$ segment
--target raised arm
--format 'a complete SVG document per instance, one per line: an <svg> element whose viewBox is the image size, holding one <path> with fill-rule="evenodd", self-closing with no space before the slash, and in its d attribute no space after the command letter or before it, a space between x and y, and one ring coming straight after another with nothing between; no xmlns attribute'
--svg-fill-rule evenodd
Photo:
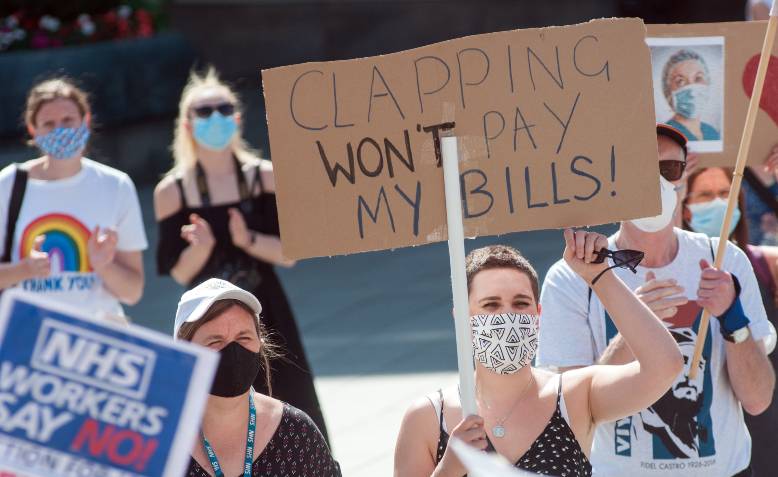
<svg viewBox="0 0 778 477"><path fill-rule="evenodd" d="M592 287L635 357L635 361L624 365L591 366L573 371L589 386L589 407L593 423L609 422L630 415L649 406L665 393L684 366L683 358L673 338L659 319L613 272L607 270ZM597 251L607 246L607 240L603 235L587 232L566 230L564 259L573 270L589 284L608 264L591 264Z"/></svg>

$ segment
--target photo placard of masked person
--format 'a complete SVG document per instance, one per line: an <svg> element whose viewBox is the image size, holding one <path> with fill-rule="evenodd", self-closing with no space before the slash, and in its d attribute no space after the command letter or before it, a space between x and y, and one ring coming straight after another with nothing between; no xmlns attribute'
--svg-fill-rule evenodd
<svg viewBox="0 0 778 477"><path fill-rule="evenodd" d="M689 140L689 150L695 152L723 152L724 118L725 58L724 49L725 39L722 35L709 37L665 38L646 38L651 51L655 108L657 121L670 125L684 133Z"/></svg>

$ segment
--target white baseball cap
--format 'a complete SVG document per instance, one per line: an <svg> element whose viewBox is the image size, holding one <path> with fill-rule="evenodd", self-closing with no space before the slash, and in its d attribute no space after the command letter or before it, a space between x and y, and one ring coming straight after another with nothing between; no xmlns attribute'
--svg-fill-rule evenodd
<svg viewBox="0 0 778 477"><path fill-rule="evenodd" d="M260 302L253 294L227 281L215 278L211 278L187 291L182 295L177 307L173 334L176 338L181 326L185 323L195 322L202 318L214 303L220 300L233 299L244 303L258 315L262 309Z"/></svg>

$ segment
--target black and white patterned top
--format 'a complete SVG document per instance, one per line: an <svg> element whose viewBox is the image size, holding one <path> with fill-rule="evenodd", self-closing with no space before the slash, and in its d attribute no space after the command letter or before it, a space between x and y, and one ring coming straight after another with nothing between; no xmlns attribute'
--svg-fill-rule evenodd
<svg viewBox="0 0 778 477"><path fill-rule="evenodd" d="M514 467L539 474L561 477L591 477L592 473L591 465L563 414L561 408L562 395L561 390L561 375L558 375L558 391L555 411L544 429L521 458L515 463ZM442 459L448 444L449 435L445 429L443 414L443 402L442 391L438 390L438 395L440 410L440 435L437 449L436 464ZM487 438L487 451L496 452L492 442ZM435 404L436 412L439 407Z"/></svg>
<svg viewBox="0 0 778 477"><path fill-rule="evenodd" d="M285 403L283 409L282 417L278 427L263 451L254 461L252 469L252 476L273 477L342 477L339 465L334 459L321 433L308 415L296 408ZM209 473L196 461L192 457L186 477L212 477Z"/></svg>

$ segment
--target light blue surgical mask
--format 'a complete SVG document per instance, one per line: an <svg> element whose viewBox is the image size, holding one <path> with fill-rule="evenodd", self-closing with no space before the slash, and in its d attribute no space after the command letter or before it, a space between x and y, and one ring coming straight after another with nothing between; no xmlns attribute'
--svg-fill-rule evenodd
<svg viewBox="0 0 778 477"><path fill-rule="evenodd" d="M689 204L687 205L692 215L690 223L691 228L697 232L703 233L710 237L717 237L719 236L724 219L728 203L723 198L717 198L709 202ZM735 208L733 214L728 235L731 235L738 223L741 217L741 213L739 208Z"/></svg>
<svg viewBox="0 0 778 477"><path fill-rule="evenodd" d="M675 112L688 119L695 119L701 116L707 104L709 97L709 88L707 84L694 84L688 85L673 91L672 96L673 105Z"/></svg>
<svg viewBox="0 0 778 477"><path fill-rule="evenodd" d="M33 139L35 143L49 158L59 160L72 158L81 152L85 147L90 135L90 132L85 120L78 128L64 127L58 127L44 135L37 136Z"/></svg>
<svg viewBox="0 0 778 477"><path fill-rule="evenodd" d="M196 117L193 121L193 137L197 143L206 148L213 150L223 150L230 144L237 131L237 124L233 115L224 116L218 112L213 112L209 117L205 118Z"/></svg>

